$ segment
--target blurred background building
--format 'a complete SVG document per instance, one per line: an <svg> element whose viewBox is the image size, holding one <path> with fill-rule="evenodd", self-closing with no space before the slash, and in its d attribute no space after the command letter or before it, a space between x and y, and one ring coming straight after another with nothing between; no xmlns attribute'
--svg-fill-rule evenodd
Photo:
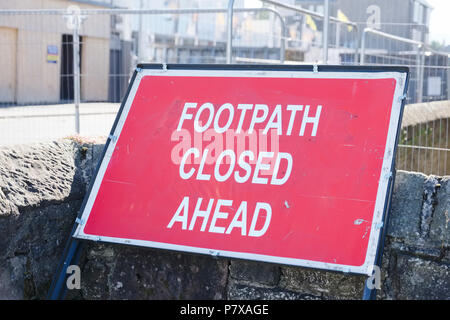
<svg viewBox="0 0 450 320"><path fill-rule="evenodd" d="M450 113L449 100L450 87L449 44L431 41L430 30L433 8L430 4L433 0L328 0L331 19L328 25L328 37L324 37L325 0L235 0L232 24L232 43L227 43L227 0L1 0L0 8L0 144L32 140L39 136L48 138L69 133L106 133L110 127L128 86L129 80L138 62L161 63L227 63L227 45L231 45L231 63L281 64L314 64L319 63L376 66L397 65L410 67L410 77L407 104L419 103L409 126L402 134L400 145L405 169L415 168L419 171L450 174L450 147L448 138ZM426 164L438 161L433 167L439 170L429 169ZM189 13L172 11L190 9ZM422 103L436 102L432 107ZM51 118L56 120L48 125Z"/></svg>

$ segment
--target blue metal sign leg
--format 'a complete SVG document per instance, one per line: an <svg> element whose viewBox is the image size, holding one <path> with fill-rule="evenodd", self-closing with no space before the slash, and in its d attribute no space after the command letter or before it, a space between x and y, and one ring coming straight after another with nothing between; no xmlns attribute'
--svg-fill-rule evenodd
<svg viewBox="0 0 450 320"><path fill-rule="evenodd" d="M67 244L63 255L63 259L61 260L49 291L47 298L49 300L64 300L67 292L66 277L67 279L67 268L71 265L77 265L80 258L83 246L82 242L73 238L72 239L72 233Z"/></svg>

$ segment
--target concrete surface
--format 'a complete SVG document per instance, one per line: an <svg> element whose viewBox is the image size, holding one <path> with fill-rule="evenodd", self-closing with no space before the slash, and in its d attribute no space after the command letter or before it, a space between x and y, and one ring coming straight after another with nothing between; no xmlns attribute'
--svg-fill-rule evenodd
<svg viewBox="0 0 450 320"><path fill-rule="evenodd" d="M70 136L76 133L75 126L75 106L72 104L58 104L56 105L43 105L29 106L7 107L0 107L0 146L16 145L37 142L47 142ZM120 107L120 103L82 103L80 106L80 134L84 136L95 136L104 137L108 136L111 129L117 113Z"/></svg>

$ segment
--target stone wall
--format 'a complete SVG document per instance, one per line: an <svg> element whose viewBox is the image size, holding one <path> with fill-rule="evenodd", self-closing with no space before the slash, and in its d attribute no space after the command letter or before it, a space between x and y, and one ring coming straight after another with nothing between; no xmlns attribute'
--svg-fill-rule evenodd
<svg viewBox="0 0 450 320"><path fill-rule="evenodd" d="M80 262L81 274L81 290L69 291L68 299L361 299L365 277L287 266L223 258L104 243L86 242ZM45 299L65 244L102 150L103 146L98 144L84 144L68 140L62 140L51 143L0 148L0 255L0 299ZM450 177L426 176L422 174L399 171L396 177L390 222L383 261L381 290L378 295L380 299L450 299Z"/></svg>

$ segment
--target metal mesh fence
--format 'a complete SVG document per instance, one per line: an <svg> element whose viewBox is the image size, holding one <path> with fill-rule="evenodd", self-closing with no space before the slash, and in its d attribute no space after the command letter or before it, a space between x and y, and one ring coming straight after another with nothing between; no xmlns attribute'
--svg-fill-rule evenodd
<svg viewBox="0 0 450 320"><path fill-rule="evenodd" d="M226 8L163 10L99 9L81 10L77 6L66 9L48 10L0 10L0 51L3 57L0 62L3 75L0 80L0 146L38 141L45 141L78 133L88 136L106 136L111 127L137 62L180 63L226 63ZM232 52L233 56L264 59L275 59L279 62L284 56L284 20L276 10L269 8L239 8L234 11L234 35L235 47ZM272 22L262 29L268 19ZM74 61L77 55L79 62Z"/></svg>
<svg viewBox="0 0 450 320"><path fill-rule="evenodd" d="M67 10L60 11L34 12L19 11L10 13L0 12L0 52L8 57L1 60L2 77L0 79L0 136L2 145L39 141L45 141L70 135L76 133L75 108L75 92L79 91L82 103L78 110L80 115L81 133L92 135L106 135L118 109L119 94L125 90L131 70L121 73L115 60L114 49L110 47L111 41L111 23L109 15L98 15L93 19L83 19L78 37L80 71L74 70L74 37L73 22ZM77 73L80 77L78 90L76 86Z"/></svg>
<svg viewBox="0 0 450 320"><path fill-rule="evenodd" d="M450 146L448 136L448 127L450 115L450 103L448 95L448 86L450 73L449 54L435 51L422 42L401 37L368 28L363 30L360 60L362 64L373 65L400 65L410 67L410 78L404 117L397 155L397 169L421 172L428 174L446 175L450 174ZM410 25L397 26L397 30L408 29L412 30L416 26Z"/></svg>
<svg viewBox="0 0 450 320"><path fill-rule="evenodd" d="M86 136L107 136L137 62L180 63L227 63L227 49L231 49L231 63L275 63L298 64L327 63L332 64L401 65L410 67L410 80L405 117L413 117L413 121L404 121L396 168L435 174L450 174L448 127L450 108L449 101L450 67L448 54L436 51L426 45L423 36L427 30L423 25L412 23L383 22L378 24L348 20L333 2L331 6L329 23L325 24L323 5L305 6L280 4L276 1L264 1L265 6L256 8L233 8L231 43L228 39L228 8L164 9L158 10L69 8L29 10L0 7L0 71L0 145L44 141L79 133Z"/></svg>

